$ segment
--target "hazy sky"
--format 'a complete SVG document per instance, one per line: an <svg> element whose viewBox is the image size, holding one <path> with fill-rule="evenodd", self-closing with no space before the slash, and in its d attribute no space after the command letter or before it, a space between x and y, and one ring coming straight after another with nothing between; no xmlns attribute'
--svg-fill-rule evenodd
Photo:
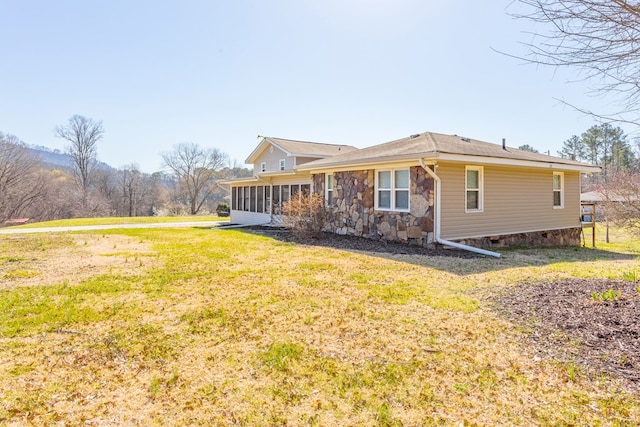
<svg viewBox="0 0 640 427"><path fill-rule="evenodd" d="M62 149L65 143L54 137L54 129L76 113L102 121L106 133L98 148L99 159L117 167L136 162L146 173L161 169L161 152L169 151L175 143L186 141L221 149L241 164L257 144L257 135L352 145L363 147L426 131L455 134L497 143L506 137L508 146L528 145L555 154L564 140L589 128L595 121L558 102L555 97L590 109L604 101L585 96L585 83L566 83L577 75L528 65L491 49L522 55L525 51L519 42L530 40L527 23L510 17L506 12L519 12L511 0L464 1L426 0L269 0L135 1L0 0L0 131L16 135L27 143Z"/></svg>

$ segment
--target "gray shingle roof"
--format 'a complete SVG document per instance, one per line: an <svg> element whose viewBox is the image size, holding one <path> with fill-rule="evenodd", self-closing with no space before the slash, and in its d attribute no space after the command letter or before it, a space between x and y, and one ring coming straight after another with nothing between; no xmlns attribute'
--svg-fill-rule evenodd
<svg viewBox="0 0 640 427"><path fill-rule="evenodd" d="M321 143L291 140L279 138L267 137L266 139L283 149L285 151L293 155L300 156L314 157L316 156L320 157L333 156L354 151L358 149L356 147L345 145Z"/></svg>
<svg viewBox="0 0 640 427"><path fill-rule="evenodd" d="M332 144L304 141L293 140L271 137L263 137L261 142L248 157L246 163L253 163L263 150L270 144L274 145L284 151L291 156L318 158L324 158L350 152L357 150L357 148L349 145Z"/></svg>
<svg viewBox="0 0 640 427"><path fill-rule="evenodd" d="M502 144L495 144L458 136L441 134L429 132L425 132L404 138L331 157L310 162L302 166L301 169L309 169L326 167L334 165L346 165L350 163L362 164L370 162L375 163L385 160L396 160L435 157L441 154L497 158L519 161L525 161L551 163L581 167L592 167L592 165L538 153L531 152L508 147L504 150Z"/></svg>

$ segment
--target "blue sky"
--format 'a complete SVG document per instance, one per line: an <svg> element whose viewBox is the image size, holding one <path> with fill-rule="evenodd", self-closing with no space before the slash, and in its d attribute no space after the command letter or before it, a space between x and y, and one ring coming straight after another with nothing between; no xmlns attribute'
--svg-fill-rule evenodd
<svg viewBox="0 0 640 427"><path fill-rule="evenodd" d="M596 122L559 102L557 98L591 109L605 101L588 97L585 83L567 83L578 78L573 72L540 68L497 53L493 49L523 55L525 49L517 42L528 41L529 24L512 18L506 13L520 11L510 0L467 1L403 0L282 0L136 1L0 0L0 131L16 135L27 143L62 149L65 143L54 136L54 129L76 113L102 121L106 133L98 148L99 159L117 167L135 163L145 172L162 169L161 153L184 141L220 149L242 164L258 142L257 135L352 145L363 147L426 131L456 134L499 144L505 137L509 146L529 145L555 154L565 140Z"/></svg>

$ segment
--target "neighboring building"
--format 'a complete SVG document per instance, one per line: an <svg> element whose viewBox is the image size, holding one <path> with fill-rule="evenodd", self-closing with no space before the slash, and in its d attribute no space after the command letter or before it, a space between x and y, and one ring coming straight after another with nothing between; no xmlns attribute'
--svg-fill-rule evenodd
<svg viewBox="0 0 640 427"><path fill-rule="evenodd" d="M598 172L600 167L569 160L511 148L452 135L427 132L362 149L352 147L264 138L246 161L254 165L255 176L249 179L229 181L232 199L231 222L241 224L278 223L281 203L300 190L307 190L324 195L331 216L330 230L337 233L427 246L437 242L453 246L498 247L509 245L576 245L580 243L580 173Z"/></svg>

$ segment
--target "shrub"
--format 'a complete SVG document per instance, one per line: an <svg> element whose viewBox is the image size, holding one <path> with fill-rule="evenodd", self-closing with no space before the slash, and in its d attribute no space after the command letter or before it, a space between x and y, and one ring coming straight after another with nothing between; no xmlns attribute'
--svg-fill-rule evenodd
<svg viewBox="0 0 640 427"><path fill-rule="evenodd" d="M217 215L221 217L225 217L229 216L230 212L230 205L224 202L221 202L217 204L216 211Z"/></svg>
<svg viewBox="0 0 640 427"><path fill-rule="evenodd" d="M325 228L328 220L328 214L324 204L324 200L320 195L313 193L306 192L294 194L288 202L284 202L282 208L282 221L283 225L291 230L296 235L300 237L319 237Z"/></svg>

